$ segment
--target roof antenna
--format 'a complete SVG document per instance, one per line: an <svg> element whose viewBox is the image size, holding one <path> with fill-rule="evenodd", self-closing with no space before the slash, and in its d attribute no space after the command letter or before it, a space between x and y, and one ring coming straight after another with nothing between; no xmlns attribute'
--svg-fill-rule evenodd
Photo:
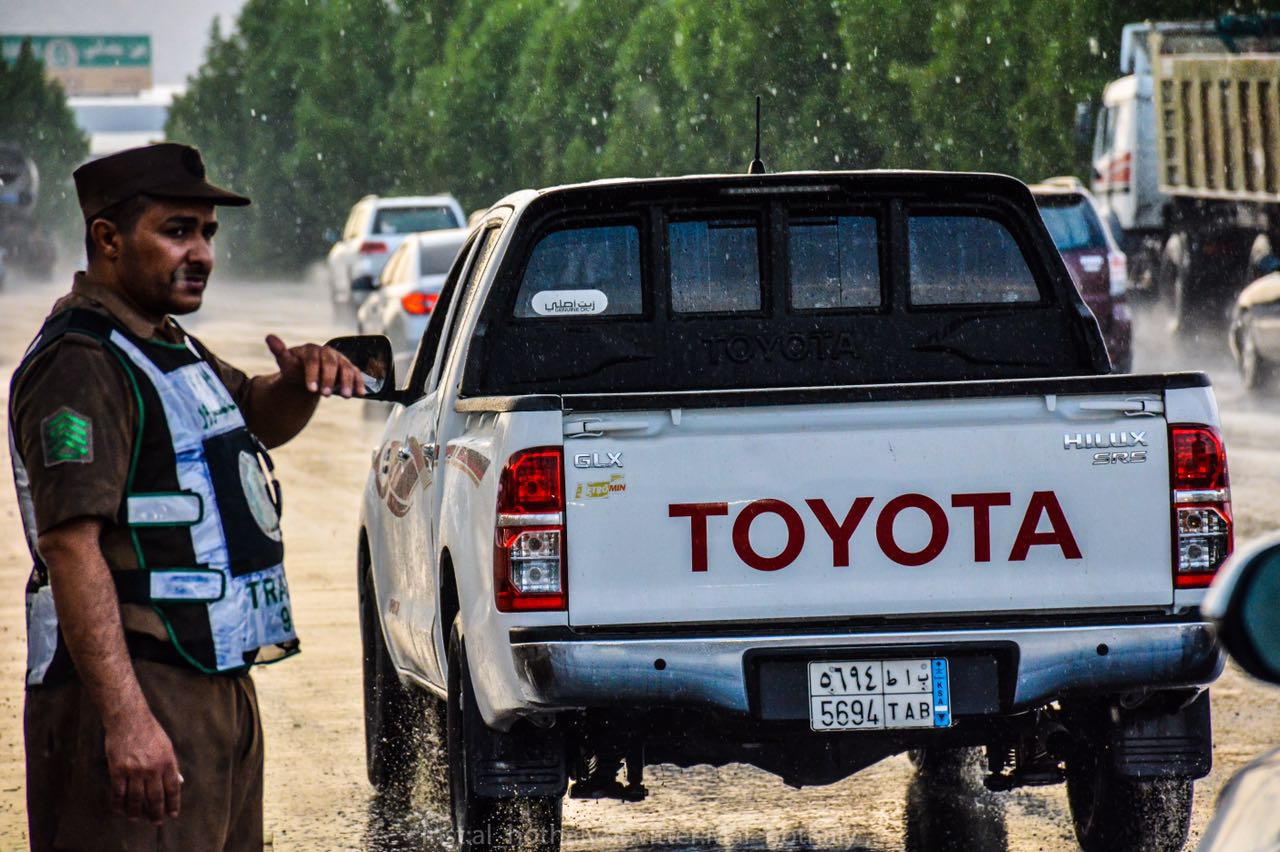
<svg viewBox="0 0 1280 852"><path fill-rule="evenodd" d="M756 113L755 154L748 168L748 174L752 175L765 174L766 168L764 163L761 158L761 96L757 95L755 99Z"/></svg>

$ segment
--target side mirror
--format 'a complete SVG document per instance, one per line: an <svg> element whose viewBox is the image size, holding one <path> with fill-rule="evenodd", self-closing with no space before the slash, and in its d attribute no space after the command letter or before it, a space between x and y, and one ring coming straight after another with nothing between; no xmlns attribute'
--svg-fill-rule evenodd
<svg viewBox="0 0 1280 852"><path fill-rule="evenodd" d="M323 238L325 242L332 244L338 242L339 234L334 228L328 228L323 233Z"/></svg>
<svg viewBox="0 0 1280 852"><path fill-rule="evenodd" d="M1272 683L1280 683L1280 536L1272 535L1235 552L1221 568L1202 605L1202 612L1216 623L1221 641L1234 659L1250 674Z"/></svg>
<svg viewBox="0 0 1280 852"><path fill-rule="evenodd" d="M365 389L364 399L391 402L401 402L401 393L396 389L394 360L390 340L383 335L352 335L331 339L325 345L334 349L346 357L360 370Z"/></svg>

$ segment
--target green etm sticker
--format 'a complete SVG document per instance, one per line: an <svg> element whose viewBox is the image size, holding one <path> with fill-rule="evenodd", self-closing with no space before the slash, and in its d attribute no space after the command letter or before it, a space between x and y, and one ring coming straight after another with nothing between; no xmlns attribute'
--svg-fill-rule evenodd
<svg viewBox="0 0 1280 852"><path fill-rule="evenodd" d="M46 467L62 463L87 463L92 461L92 420L67 407L63 407L42 422L42 435Z"/></svg>

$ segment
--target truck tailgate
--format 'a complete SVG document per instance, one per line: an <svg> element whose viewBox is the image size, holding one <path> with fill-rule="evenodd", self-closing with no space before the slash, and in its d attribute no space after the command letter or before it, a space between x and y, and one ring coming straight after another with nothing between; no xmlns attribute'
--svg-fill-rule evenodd
<svg viewBox="0 0 1280 852"><path fill-rule="evenodd" d="M1135 395L1092 394L616 412L565 415L569 621L575 625L633 624L1160 606L1172 604L1170 488L1167 427L1162 415L1121 413ZM1160 395L1151 393L1149 410L1159 411Z"/></svg>

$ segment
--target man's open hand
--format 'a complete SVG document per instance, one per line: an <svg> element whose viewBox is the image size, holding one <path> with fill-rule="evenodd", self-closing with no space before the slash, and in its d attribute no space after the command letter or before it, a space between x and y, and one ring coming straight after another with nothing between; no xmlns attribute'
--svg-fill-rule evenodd
<svg viewBox="0 0 1280 852"><path fill-rule="evenodd" d="M276 334L266 336L266 343L276 360L282 376L288 384L304 387L310 392L328 396L335 392L345 398L364 395L365 390L360 371L344 356L334 349L310 343L289 348Z"/></svg>
<svg viewBox="0 0 1280 852"><path fill-rule="evenodd" d="M108 724L105 731L105 749L111 788L111 798L113 809L131 819L146 818L158 827L167 818L177 818L180 812L182 779L170 739L149 711L143 708L131 717L116 724Z"/></svg>

